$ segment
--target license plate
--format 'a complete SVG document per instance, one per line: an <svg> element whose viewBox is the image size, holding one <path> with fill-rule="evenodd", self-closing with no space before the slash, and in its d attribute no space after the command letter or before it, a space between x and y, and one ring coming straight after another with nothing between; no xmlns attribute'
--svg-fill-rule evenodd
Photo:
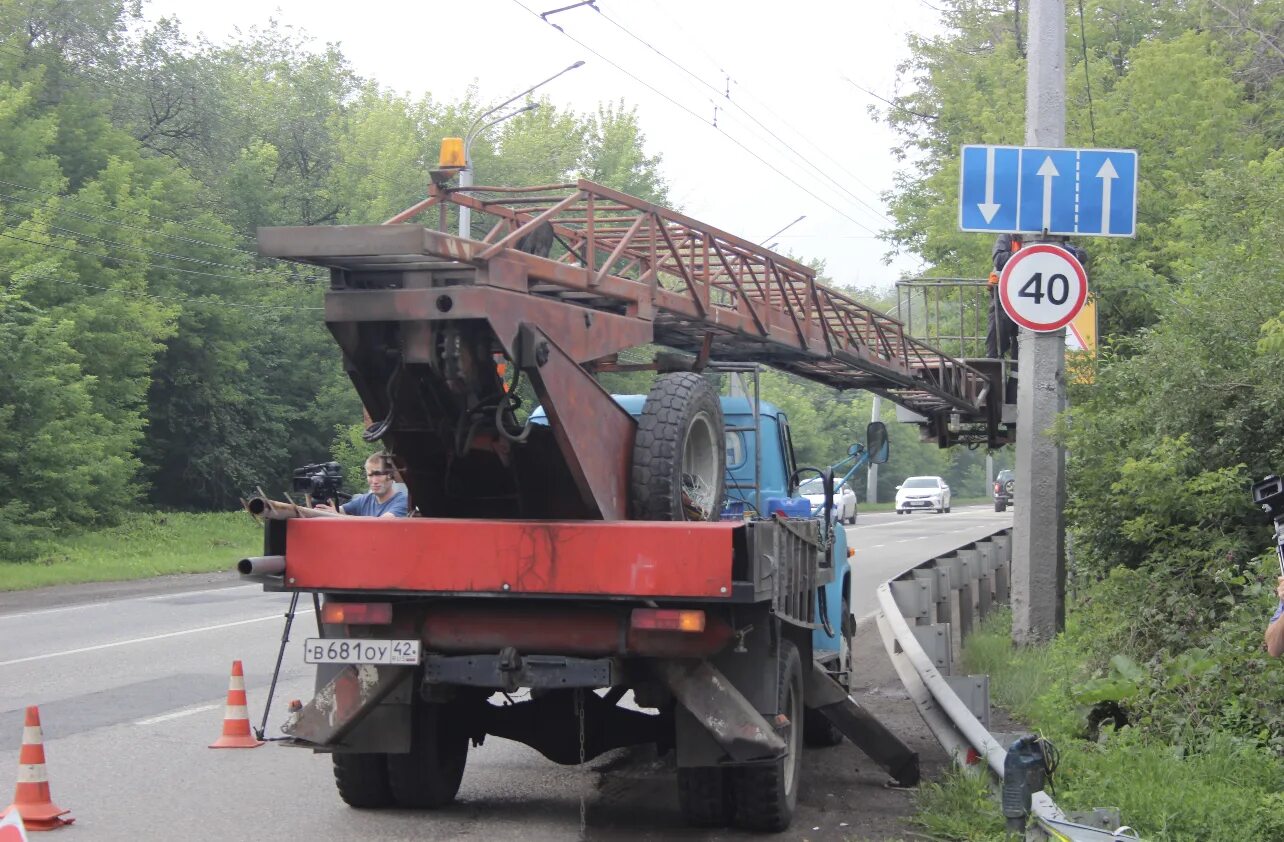
<svg viewBox="0 0 1284 842"><path fill-rule="evenodd" d="M334 663L351 664L415 665L421 662L421 640L341 639L314 639L304 640L304 662L310 664Z"/></svg>

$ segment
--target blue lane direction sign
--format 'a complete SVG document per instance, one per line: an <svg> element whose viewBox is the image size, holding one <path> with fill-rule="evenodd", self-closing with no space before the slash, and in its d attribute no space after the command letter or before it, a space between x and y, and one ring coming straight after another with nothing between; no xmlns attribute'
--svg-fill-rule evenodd
<svg viewBox="0 0 1284 842"><path fill-rule="evenodd" d="M1020 197L1025 200L1020 203L1018 222L1020 231L1042 231L1046 229L1051 233L1074 232L1075 219L1076 179L1076 154L1074 150L1040 150L1024 149L1021 156Z"/></svg>
<svg viewBox="0 0 1284 842"><path fill-rule="evenodd" d="M1064 149L968 145L963 147L960 180L960 229L967 231L1012 232L1041 232L1062 235L1135 236L1137 157L1136 150Z"/></svg>
<svg viewBox="0 0 1284 842"><path fill-rule="evenodd" d="M967 146L963 149L963 178L961 194L980 201L964 201L961 208L961 227L965 230L993 230L1010 232L1016 230L1019 159L1019 149L1015 147Z"/></svg>
<svg viewBox="0 0 1284 842"><path fill-rule="evenodd" d="M1082 150L1080 154L1079 207L1078 233L1105 236L1132 236L1135 231L1137 162L1136 152L1129 150Z"/></svg>

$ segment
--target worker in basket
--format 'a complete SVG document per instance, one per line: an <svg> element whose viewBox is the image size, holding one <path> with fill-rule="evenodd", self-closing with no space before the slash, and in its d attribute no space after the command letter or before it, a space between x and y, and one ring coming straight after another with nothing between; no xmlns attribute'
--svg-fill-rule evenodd
<svg viewBox="0 0 1284 842"><path fill-rule="evenodd" d="M998 294L998 282L1000 274L1012 255L1022 247L1023 243L1021 233L998 235L992 251L992 269L988 278L990 298L989 320L986 341L986 358L997 359L1010 353L1012 360L1017 359L1018 351L1017 335L1018 327L1003 307Z"/></svg>

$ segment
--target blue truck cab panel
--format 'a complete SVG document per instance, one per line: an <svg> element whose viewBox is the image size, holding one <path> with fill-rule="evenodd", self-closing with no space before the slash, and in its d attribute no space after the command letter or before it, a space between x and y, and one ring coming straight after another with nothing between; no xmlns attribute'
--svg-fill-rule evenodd
<svg viewBox="0 0 1284 842"><path fill-rule="evenodd" d="M794 489L792 498L788 487L789 477L797 469L787 415L772 403L759 401L758 425L761 431L761 446L754 432L753 406L749 399L742 397L721 397L721 405L726 429L726 495L729 502L739 502L756 514L759 497L764 510L760 516L769 516L773 501L803 501L794 505L799 512L810 513L810 505ZM814 657L821 661L839 657L842 642L843 602L851 581L846 530L835 523L832 551L835 578L823 588L824 612L830 621L831 635L821 627L814 632L813 643ZM759 472L759 481L755 492L754 473Z"/></svg>
<svg viewBox="0 0 1284 842"><path fill-rule="evenodd" d="M754 517L770 517L773 508L779 508L787 514L809 515L811 508L807 501L789 488L789 478L797 468L786 414L768 401L759 401L758 424L761 431L761 444L755 434L753 405L748 398L724 396L720 399L726 430L726 498L732 512L749 511ZM823 588L824 614L829 618L832 634L827 634L822 626L813 633L813 654L816 659L826 661L839 657L842 643L843 603L851 581L846 530L835 522L832 548L834 579ZM612 395L613 399L634 418L641 416L646 395ZM530 421L539 424L549 423L541 406L532 411ZM759 480L755 486L755 472Z"/></svg>

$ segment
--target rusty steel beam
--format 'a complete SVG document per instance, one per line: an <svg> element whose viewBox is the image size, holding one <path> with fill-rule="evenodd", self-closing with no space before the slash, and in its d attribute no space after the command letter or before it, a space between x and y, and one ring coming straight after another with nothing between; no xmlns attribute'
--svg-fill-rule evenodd
<svg viewBox="0 0 1284 842"><path fill-rule="evenodd" d="M605 521L626 520L629 516L629 481L637 423L588 373L549 336L525 323L520 323L510 355L528 376L550 421L554 437L584 502L590 504Z"/></svg>

